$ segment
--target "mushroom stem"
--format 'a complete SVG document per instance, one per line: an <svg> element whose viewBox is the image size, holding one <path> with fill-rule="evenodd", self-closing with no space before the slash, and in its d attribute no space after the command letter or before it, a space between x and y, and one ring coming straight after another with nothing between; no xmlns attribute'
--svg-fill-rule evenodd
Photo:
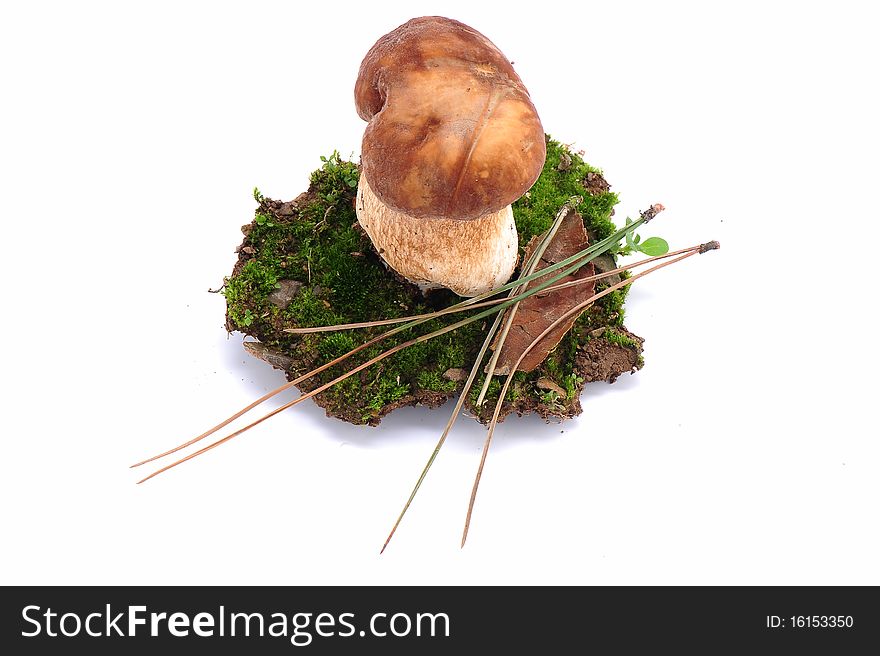
<svg viewBox="0 0 880 656"><path fill-rule="evenodd" d="M446 218L416 218L391 208L375 196L363 172L359 181L356 208L358 220L384 261L402 276L426 289L445 287L462 296L471 297L491 290L504 284L513 275L518 255L518 240L511 205L472 220L462 220Z"/></svg>

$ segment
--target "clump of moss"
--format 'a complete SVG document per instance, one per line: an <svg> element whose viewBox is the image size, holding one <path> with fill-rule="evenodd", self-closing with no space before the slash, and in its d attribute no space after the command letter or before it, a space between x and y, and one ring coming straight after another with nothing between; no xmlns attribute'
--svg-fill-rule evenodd
<svg viewBox="0 0 880 656"><path fill-rule="evenodd" d="M387 329L381 328L294 335L283 329L385 319L423 313L450 305L459 299L451 291L441 290L424 294L385 266L357 222L354 206L359 171L356 164L342 160L335 151L311 176L309 190L291 202L278 202L253 191L258 204L253 222L245 226L238 262L223 288L227 303L227 327L255 337L272 352L283 356L288 377L295 377L343 354ZM393 408L412 404L440 405L463 384L455 371L469 369L484 338L485 323L479 321L429 341L409 347L314 397L332 415L353 423L375 424ZM598 328L612 329L622 326L625 289L610 294L585 313L540 367L532 373L516 372L502 413L535 411L544 416L570 416L581 412L578 397L585 380L595 379L584 371L583 345L607 338L595 335ZM616 230L611 218L617 198L597 170L561 144L548 138L546 162L541 176L529 192L512 206L522 247L535 235L547 230L560 207L574 195L583 198L578 207L591 238L601 239ZM307 392L396 344L461 319L464 313L438 318L367 349L301 385ZM486 403L479 412L473 405L477 393L470 395L468 406L481 419L490 414L501 388L497 380L490 385ZM607 345L632 349L632 369L640 367L641 342L625 344L612 338ZM535 382L544 377L566 391L566 399L538 387Z"/></svg>
<svg viewBox="0 0 880 656"><path fill-rule="evenodd" d="M640 344L634 339L627 334L613 329L614 328L606 328L602 334L602 337L610 343L626 348L639 348Z"/></svg>

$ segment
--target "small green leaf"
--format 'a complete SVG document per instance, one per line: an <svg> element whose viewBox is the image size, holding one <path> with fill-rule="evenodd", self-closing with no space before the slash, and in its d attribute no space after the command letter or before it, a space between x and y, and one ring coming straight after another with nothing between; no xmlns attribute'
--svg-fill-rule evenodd
<svg viewBox="0 0 880 656"><path fill-rule="evenodd" d="M634 250L636 247L636 243L633 238L633 232L628 232L625 237L626 243L626 248L629 250ZM632 224L632 221L628 216L626 220L626 225Z"/></svg>
<svg viewBox="0 0 880 656"><path fill-rule="evenodd" d="M668 242L660 237L650 237L640 244L638 246L638 250L649 256L658 256L666 254L669 250Z"/></svg>

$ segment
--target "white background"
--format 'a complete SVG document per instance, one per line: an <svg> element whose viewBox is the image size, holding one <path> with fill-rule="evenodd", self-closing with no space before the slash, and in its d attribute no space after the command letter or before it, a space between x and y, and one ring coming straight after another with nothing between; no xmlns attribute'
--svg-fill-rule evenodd
<svg viewBox="0 0 880 656"><path fill-rule="evenodd" d="M549 3L405 2L274 2L226 3L4 3L0 16L3 367L0 583L129 584L880 584L876 321L878 46L871 3ZM243 354L240 335L225 335L223 296L208 294L232 269L241 226L253 216L252 188L289 200L305 189L308 175L333 148L357 157L363 125L354 112L352 90L360 59L376 39L411 17L426 14L454 16L486 34L515 62L550 134L585 151L621 195L620 219L658 201L669 209L644 234L661 234L674 248L718 238L723 249L649 277L633 288L626 325L646 338L646 369L615 384L588 386L581 417L561 425L515 417L502 424L487 464L467 547L457 546L484 432L473 420L460 421L388 551L378 550L441 430L450 409L397 411L377 429L344 425L308 402L203 457L139 487L127 465L194 435L283 381L281 374Z"/></svg>

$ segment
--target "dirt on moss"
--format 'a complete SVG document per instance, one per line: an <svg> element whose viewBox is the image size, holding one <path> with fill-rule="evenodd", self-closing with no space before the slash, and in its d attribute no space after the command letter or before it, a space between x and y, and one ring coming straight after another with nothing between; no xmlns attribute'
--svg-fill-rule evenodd
<svg viewBox="0 0 880 656"><path fill-rule="evenodd" d="M624 345L615 341L610 341L602 335L579 343L574 358L574 369L581 380L570 400L559 392L565 391L546 379L537 379L536 388L543 393L538 396L532 395L522 395L511 401L506 401L499 416L499 421L514 412L521 416L526 414L535 413L545 420L551 420L568 418L581 414L580 394L586 384L593 382L614 383L621 374L628 372L633 373L643 366L641 354L643 339L622 328L615 329L633 341L634 345ZM495 407L490 407L482 409L479 418L485 424L490 419ZM604 328L596 331L604 333Z"/></svg>
<svg viewBox="0 0 880 656"><path fill-rule="evenodd" d="M636 370L642 366L641 355L644 339L621 327L610 333L606 329L597 337L588 341L578 349L576 357L576 366L583 376L586 383L599 381L613 383L623 372Z"/></svg>
<svg viewBox="0 0 880 656"><path fill-rule="evenodd" d="M244 342L248 353L283 371L290 381L383 333L388 327L292 335L284 329L394 318L428 312L454 304L460 299L447 289L424 293L386 267L357 222L354 207L358 170L354 163L342 161L334 152L312 176L309 190L290 202L273 201L254 190L258 205L254 221L242 227L245 238L237 250L238 260L223 289L227 302L226 328L259 340ZM607 295L583 314L545 361L529 373L517 372L499 415L535 413L547 420L569 418L581 413L580 395L587 382L614 382L621 374L642 368L642 340L623 327L625 288ZM406 348L313 397L328 415L355 424L377 425L384 416L398 407L416 405L438 407L459 392L485 336L486 322L478 321L434 339ZM578 208L590 237L600 239L615 231L611 218L617 197L599 172L561 144L548 138L547 162L537 183L513 208L522 247L535 235L547 230L560 207L574 195L582 196ZM462 319L466 312L433 319L368 348L298 385L306 393L399 343ZM471 415L485 423L491 416L502 385L497 378L491 382L485 402L479 409L473 404L483 381L480 373L464 406ZM614 267L614 256L605 256L599 271ZM599 291L613 282L607 279L596 284Z"/></svg>

